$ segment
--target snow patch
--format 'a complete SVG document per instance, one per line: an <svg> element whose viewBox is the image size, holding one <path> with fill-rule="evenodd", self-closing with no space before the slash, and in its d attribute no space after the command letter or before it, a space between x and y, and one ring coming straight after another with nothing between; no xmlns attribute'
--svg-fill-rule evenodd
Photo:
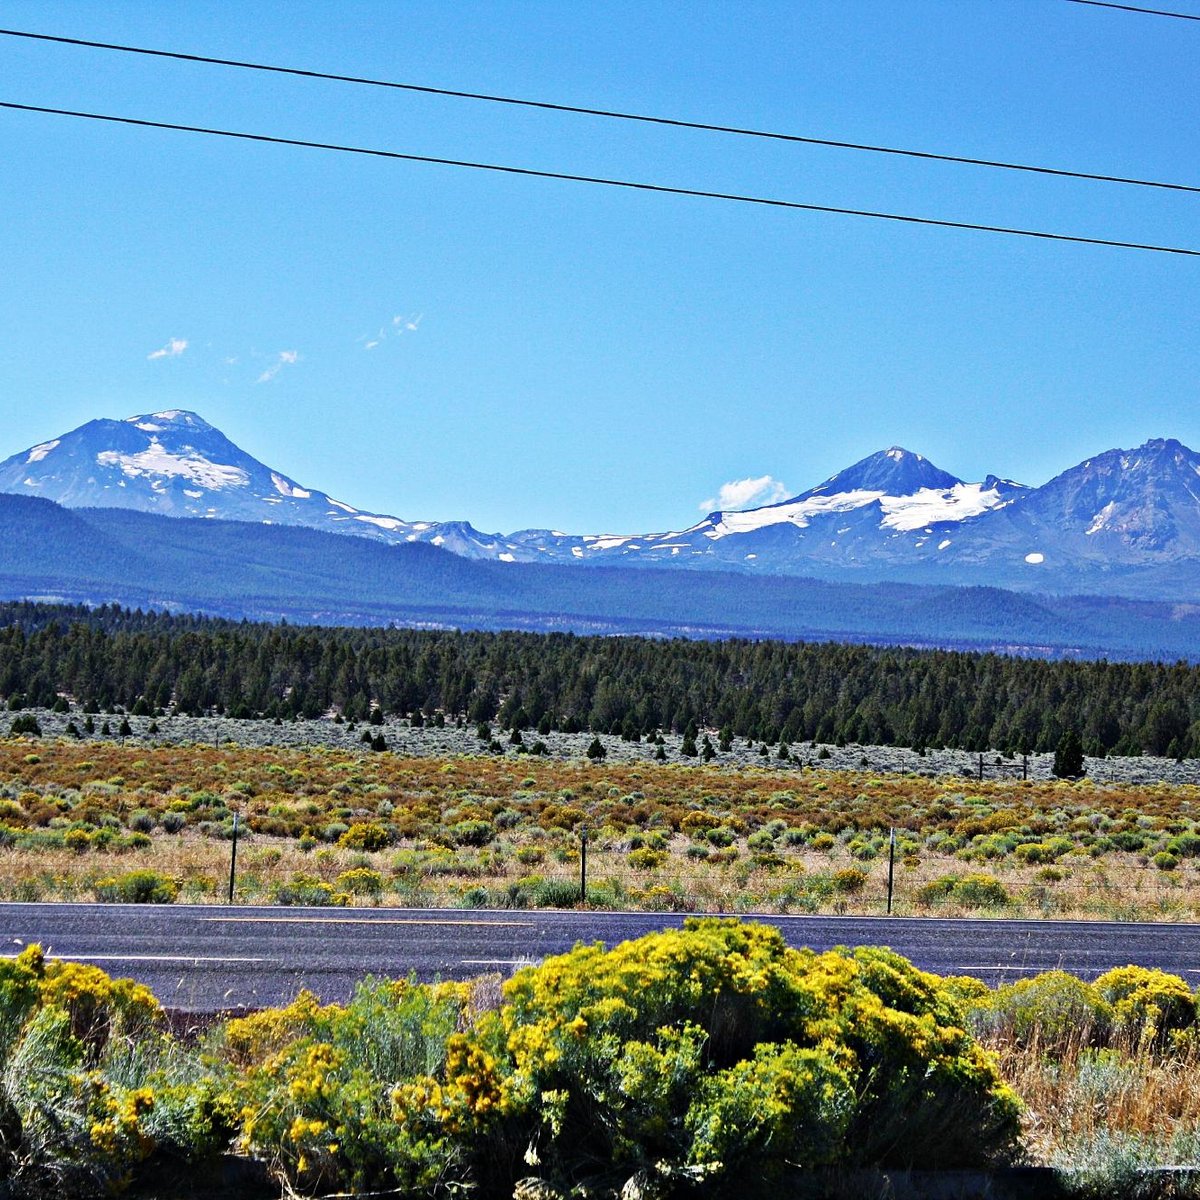
<svg viewBox="0 0 1200 1200"><path fill-rule="evenodd" d="M311 498L311 492L291 483L282 476L272 472L271 479L277 491L283 496L302 499Z"/></svg>
<svg viewBox="0 0 1200 1200"><path fill-rule="evenodd" d="M827 514L853 511L881 499L884 494L879 491L865 489L825 496L813 496L805 500L741 512L731 511L722 512L710 536L718 537L749 532L776 524L791 523L800 528L806 528L813 518Z"/></svg>
<svg viewBox="0 0 1200 1200"><path fill-rule="evenodd" d="M878 502L884 514L880 527L905 532L912 532L936 524L961 521L984 512L1003 503L1004 499L997 488L985 488L983 484L961 483L949 489L924 488L908 496L889 496L879 490L861 489L827 495L811 495L806 499L742 512L724 511L704 534L713 540L733 534L746 533L777 524L790 523L799 528L807 528L815 518L854 511ZM903 455L901 451L888 451L893 455Z"/></svg>
<svg viewBox="0 0 1200 1200"><path fill-rule="evenodd" d="M939 543L937 548L939 551L943 550L947 548L952 544L950 539L944 539Z"/></svg>
<svg viewBox="0 0 1200 1200"><path fill-rule="evenodd" d="M997 488L985 489L981 483L961 483L945 490L926 488L906 497L881 497L880 502L885 514L881 526L908 532L930 525L950 521L957 522L976 516L999 504L1002 499Z"/></svg>
<svg viewBox="0 0 1200 1200"><path fill-rule="evenodd" d="M572 555L577 558L584 558L584 553L581 547L576 546L572 548Z"/></svg>
<svg viewBox="0 0 1200 1200"><path fill-rule="evenodd" d="M344 503L330 497L327 498L328 503L348 513L355 514L358 510Z"/></svg>
<svg viewBox="0 0 1200 1200"><path fill-rule="evenodd" d="M1026 555L1024 559L1025 562L1032 565L1037 565L1042 563L1046 560L1044 554L1037 552L1033 552Z"/></svg>
<svg viewBox="0 0 1200 1200"><path fill-rule="evenodd" d="M628 537L607 535L603 536L590 536L583 539L588 543L591 550L604 550L613 549L624 545L632 539Z"/></svg>
<svg viewBox="0 0 1200 1200"><path fill-rule="evenodd" d="M156 476L165 477L180 477L191 480L209 489L244 486L249 482L249 474L240 468L216 463L194 454L175 455L163 447L156 437L152 437L149 448L136 454L126 455L113 451L103 451L97 454L96 461L102 466L119 468L124 475L131 478Z"/></svg>
<svg viewBox="0 0 1200 1200"><path fill-rule="evenodd" d="M445 542L445 538L441 535L437 535L430 539L432 545L441 547Z"/></svg>
<svg viewBox="0 0 1200 1200"><path fill-rule="evenodd" d="M396 518L375 516L363 514L357 514L356 519L363 522L370 523L385 530L394 531L404 526L404 522Z"/></svg>
<svg viewBox="0 0 1200 1200"><path fill-rule="evenodd" d="M26 460L27 465L44 460L60 443L60 439L56 439L45 443L39 444L31 449Z"/></svg>
<svg viewBox="0 0 1200 1200"><path fill-rule="evenodd" d="M1092 535L1104 529L1107 525L1115 510L1116 506L1115 501L1111 501L1095 514L1089 528L1085 531L1085 535Z"/></svg>
<svg viewBox="0 0 1200 1200"><path fill-rule="evenodd" d="M164 427L150 422L135 421L135 427L143 431L150 432L161 432Z"/></svg>
<svg viewBox="0 0 1200 1200"><path fill-rule="evenodd" d="M502 553L498 555L499 561L510 563L515 562L515 556L510 553Z"/></svg>
<svg viewBox="0 0 1200 1200"><path fill-rule="evenodd" d="M184 495L194 499L202 498L204 494L202 491L184 489Z"/></svg>

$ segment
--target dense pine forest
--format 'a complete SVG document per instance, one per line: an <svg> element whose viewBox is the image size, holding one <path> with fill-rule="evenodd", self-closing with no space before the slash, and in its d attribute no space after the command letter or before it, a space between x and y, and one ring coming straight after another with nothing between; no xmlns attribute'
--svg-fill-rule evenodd
<svg viewBox="0 0 1200 1200"><path fill-rule="evenodd" d="M988 654L766 641L699 641L396 629L294 627L132 611L111 606L94 609L18 602L0 605L0 698L11 709L73 702L87 708L222 713L239 719L314 718L334 710L349 720L364 720L375 710L394 715L498 722L506 728L591 730L639 738L658 730L685 731L690 725L767 743L806 741L1041 752L1055 748L1066 731L1078 732L1088 753L1200 755L1200 667L1180 664L1044 661Z"/></svg>

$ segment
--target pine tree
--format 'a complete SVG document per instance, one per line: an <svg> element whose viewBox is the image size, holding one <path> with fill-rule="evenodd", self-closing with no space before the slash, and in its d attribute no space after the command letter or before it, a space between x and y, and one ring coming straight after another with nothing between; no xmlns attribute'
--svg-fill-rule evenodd
<svg viewBox="0 0 1200 1200"><path fill-rule="evenodd" d="M1082 744L1078 733L1072 729L1067 729L1059 740L1055 753L1052 768L1052 774L1059 779L1076 779L1086 774Z"/></svg>

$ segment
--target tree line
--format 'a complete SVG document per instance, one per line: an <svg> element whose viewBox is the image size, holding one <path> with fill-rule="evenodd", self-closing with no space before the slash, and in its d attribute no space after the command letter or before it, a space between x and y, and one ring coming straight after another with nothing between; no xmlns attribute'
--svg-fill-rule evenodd
<svg viewBox="0 0 1200 1200"><path fill-rule="evenodd" d="M95 609L19 602L0 604L0 699L10 707L60 705L63 698L93 709L119 707L137 713L171 709L190 714L218 713L240 719L311 719L332 711L357 722L378 714L499 722L504 728L601 732L641 738L655 732L706 728L765 743L804 741L1042 752L1056 749L1066 731L1076 732L1088 754L1200 756L1200 668L1184 663L1046 661L993 654L843 644L740 640L702 641L385 628L363 629L248 623L103 606Z"/></svg>

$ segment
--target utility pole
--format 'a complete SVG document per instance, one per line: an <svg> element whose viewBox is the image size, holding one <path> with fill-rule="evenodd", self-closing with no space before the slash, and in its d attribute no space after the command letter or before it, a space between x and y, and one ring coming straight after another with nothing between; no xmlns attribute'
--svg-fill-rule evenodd
<svg viewBox="0 0 1200 1200"><path fill-rule="evenodd" d="M889 844L889 855L887 901L886 908L887 915L891 915L892 911L895 853L896 840L894 827L890 829Z"/></svg>
<svg viewBox="0 0 1200 1200"><path fill-rule="evenodd" d="M235 811L233 819L230 873L228 891L228 901L231 905L234 899L236 864L237 841L239 824L239 814Z"/></svg>

